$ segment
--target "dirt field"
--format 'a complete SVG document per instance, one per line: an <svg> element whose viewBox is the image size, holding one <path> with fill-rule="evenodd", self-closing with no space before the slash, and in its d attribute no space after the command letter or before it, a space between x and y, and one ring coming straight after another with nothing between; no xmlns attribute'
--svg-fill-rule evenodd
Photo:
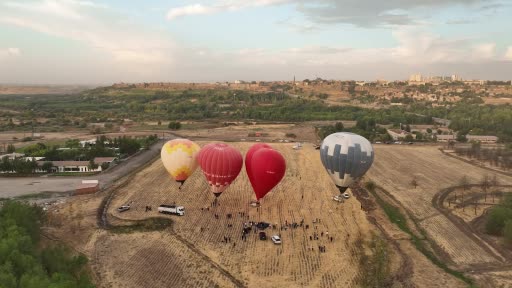
<svg viewBox="0 0 512 288"><path fill-rule="evenodd" d="M405 207L419 223L431 239L445 252L448 257L459 269L470 270L485 266L501 265L503 259L499 253L476 239L467 235L446 217L433 207L432 199L441 189L458 185L461 178L466 175L470 183L478 183L484 174L494 176L492 172L444 155L434 147L418 147L391 145L375 145L376 159L367 176L385 189ZM507 176L496 174L501 184L512 184L512 178ZM419 186L415 188L411 182L415 178Z"/></svg>
<svg viewBox="0 0 512 288"><path fill-rule="evenodd" d="M207 129L179 130L178 134L198 140L202 138L220 140L243 141L254 141L259 140L263 142L277 142L280 140L287 140L294 143L296 141L316 143L319 141L314 129L311 125L305 124L265 124L249 125L243 124L241 125ZM249 137L248 133L264 133L268 134L267 136L255 137ZM287 132L288 133L296 134L296 138L286 137Z"/></svg>
<svg viewBox="0 0 512 288"><path fill-rule="evenodd" d="M260 208L249 207L248 203L254 198L246 175L244 171L226 192L219 199L219 206L210 207L214 197L207 189L203 175L198 170L179 192L176 183L170 180L159 160L135 176L128 186L121 188L111 206L110 214L123 219L134 220L157 216L156 208L159 204L175 202L186 207L186 217L170 217L175 220L174 231L211 260L251 287L296 287L300 286L325 287L354 286L358 270L357 248L353 244L359 236L366 238L369 232L369 225L355 198L340 205L329 198L338 193L324 172L316 150L309 145L298 152L291 148L293 144L272 144L285 155L288 165L285 179L263 200ZM155 233L150 236L145 234L115 237L123 243L137 246L139 250L146 251L147 257L159 257L166 253L172 255L183 249L183 243L172 239L165 233ZM262 241L251 231L246 240L242 242L241 233L243 223L250 221L265 221L277 225L276 229L267 229L267 235L281 234L283 242L280 246L272 244L270 240ZM141 254L128 254L122 249L115 249L98 261L107 265L114 259L119 266L141 258ZM122 214L115 211L115 207L130 202L134 208ZM142 277L134 274L138 269L120 271L118 277ZM304 227L282 229L286 224L299 223L304 219ZM179 265L183 271L177 273L193 273L190 269L197 270L195 266ZM147 276L147 287L158 287L158 281ZM243 153L250 147L250 143L235 144ZM205 276L224 288L217 276L213 274ZM175 272L168 271L166 281L176 278ZM197 282L197 287L212 287L207 282ZM319 253L318 245L325 245L327 253ZM145 205L153 206L153 212L145 212ZM320 240L309 240L316 231ZM224 236L232 240L227 243L223 242ZM321 223L312 223L317 217ZM107 276L105 281L114 283ZM167 245L155 245L153 241ZM124 284L131 288L139 286ZM327 231L333 242L327 238ZM233 218L226 217L230 212Z"/></svg>

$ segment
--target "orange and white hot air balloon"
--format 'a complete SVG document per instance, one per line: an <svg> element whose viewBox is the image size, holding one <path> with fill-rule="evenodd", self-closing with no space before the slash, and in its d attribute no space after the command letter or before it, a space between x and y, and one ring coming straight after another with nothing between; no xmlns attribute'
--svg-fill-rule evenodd
<svg viewBox="0 0 512 288"><path fill-rule="evenodd" d="M199 145L187 139L173 139L164 144L161 151L161 159L165 168L173 179L177 182L181 183L180 188L188 177L191 176L198 166L197 156L198 156L200 149Z"/></svg>

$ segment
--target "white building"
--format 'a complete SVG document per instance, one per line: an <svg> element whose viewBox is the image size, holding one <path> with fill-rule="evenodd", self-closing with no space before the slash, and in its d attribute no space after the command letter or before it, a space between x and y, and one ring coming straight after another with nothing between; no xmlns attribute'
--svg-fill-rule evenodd
<svg viewBox="0 0 512 288"><path fill-rule="evenodd" d="M100 172L103 170L101 166L104 163L110 163L116 159L113 157L97 157L94 159L94 163L99 166L95 169L89 169L89 161L38 161L38 166L42 166L46 162L52 162L54 172ZM36 172L47 172L40 169L36 169Z"/></svg>
<svg viewBox="0 0 512 288"><path fill-rule="evenodd" d="M403 140L407 135L411 135L415 140L416 136L416 135L403 130L397 129L387 129L387 133L391 136L394 141L401 140Z"/></svg>
<svg viewBox="0 0 512 288"><path fill-rule="evenodd" d="M438 135L436 136L437 142L446 142L455 141L455 135Z"/></svg>
<svg viewBox="0 0 512 288"><path fill-rule="evenodd" d="M470 141L485 143L495 143L498 141L498 137L494 136L486 135L466 135L467 140Z"/></svg>

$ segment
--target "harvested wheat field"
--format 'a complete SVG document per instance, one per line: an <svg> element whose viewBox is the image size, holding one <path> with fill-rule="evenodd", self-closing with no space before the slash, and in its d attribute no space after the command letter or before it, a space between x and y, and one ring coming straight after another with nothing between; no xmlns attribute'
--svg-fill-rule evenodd
<svg viewBox="0 0 512 288"><path fill-rule="evenodd" d="M494 177L494 173L453 158L444 156L436 147L424 146L418 147L391 145L376 145L375 150L376 157L372 168L367 175L381 187L386 190L408 210L430 237L448 256L447 260L451 261L460 269L466 269L471 270L476 267L500 265L503 258L494 250L478 239L462 231L446 217L433 207L432 202L434 195L444 188L458 185L462 177L466 176L470 183L478 183L484 174ZM507 176L496 174L501 184L512 184L512 178ZM411 182L415 178L419 186L415 188Z"/></svg>
<svg viewBox="0 0 512 288"><path fill-rule="evenodd" d="M156 209L160 204L177 204L185 207L185 216L163 216L173 219L174 234L169 231L122 235L106 235L97 245L96 263L103 263L99 270L114 272L100 272L103 276L102 282L109 283L113 287L158 287L163 283L171 283L184 277L194 282L193 287L235 287L238 280L249 287L355 287L359 268L358 255L362 254L361 245L353 245L361 239L368 239L370 227L358 201L352 198L342 204L332 201L331 197L338 192L324 171L317 150L308 145L301 150L293 150L291 144L271 144L287 158L287 171L285 177L278 186L261 201L261 207L255 208L248 205L254 197L244 168L238 178L219 198L218 206L212 207L213 194L207 191L207 184L199 168L179 191L176 183L169 178L160 160L155 161L147 168L134 176L128 185L118 190L108 212L110 219L138 220L158 216ZM260 241L254 227L244 242L242 236L243 224L248 221L275 223L275 228L266 229L268 239L274 234L281 234L282 245L275 245L269 240ZM131 203L133 209L119 214L115 208L126 203ZM233 143L244 155L251 143ZM325 253L319 253L319 245L327 247ZM318 233L318 240L309 240L314 233ZM292 228L293 223L300 224L303 220L304 225ZM144 212L147 205L152 206L152 211ZM158 267L153 270L147 267Z"/></svg>

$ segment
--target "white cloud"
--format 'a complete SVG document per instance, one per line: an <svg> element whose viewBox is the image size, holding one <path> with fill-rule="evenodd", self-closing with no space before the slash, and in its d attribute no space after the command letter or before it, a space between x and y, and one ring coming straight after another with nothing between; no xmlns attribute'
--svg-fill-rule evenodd
<svg viewBox="0 0 512 288"><path fill-rule="evenodd" d="M241 0L232 0L230 1L217 1L217 3L209 6L205 5L199 3L185 6L172 8L168 11L167 15L167 19L172 20L180 17L196 15L205 15L218 13L228 11L235 11L243 9L250 7L258 7L276 5L287 3L292 1L290 0L253 0L249 1Z"/></svg>
<svg viewBox="0 0 512 288"><path fill-rule="evenodd" d="M512 46L509 46L507 49L506 53L505 54L505 59L508 60L512 60Z"/></svg>
<svg viewBox="0 0 512 288"><path fill-rule="evenodd" d="M114 20L118 15L106 10L106 6L88 1L66 0L45 0L41 1L21 2L6 2L0 10L0 23L29 29L52 36L64 38L83 43L92 48L104 52L109 53L114 61L124 64L143 64L163 62L168 63L172 58L172 52L175 46L170 39L154 32L145 30L139 27ZM142 68L150 69L146 65Z"/></svg>
<svg viewBox="0 0 512 288"><path fill-rule="evenodd" d="M18 56L21 54L21 50L18 48L0 48L0 59L9 57L13 57Z"/></svg>

